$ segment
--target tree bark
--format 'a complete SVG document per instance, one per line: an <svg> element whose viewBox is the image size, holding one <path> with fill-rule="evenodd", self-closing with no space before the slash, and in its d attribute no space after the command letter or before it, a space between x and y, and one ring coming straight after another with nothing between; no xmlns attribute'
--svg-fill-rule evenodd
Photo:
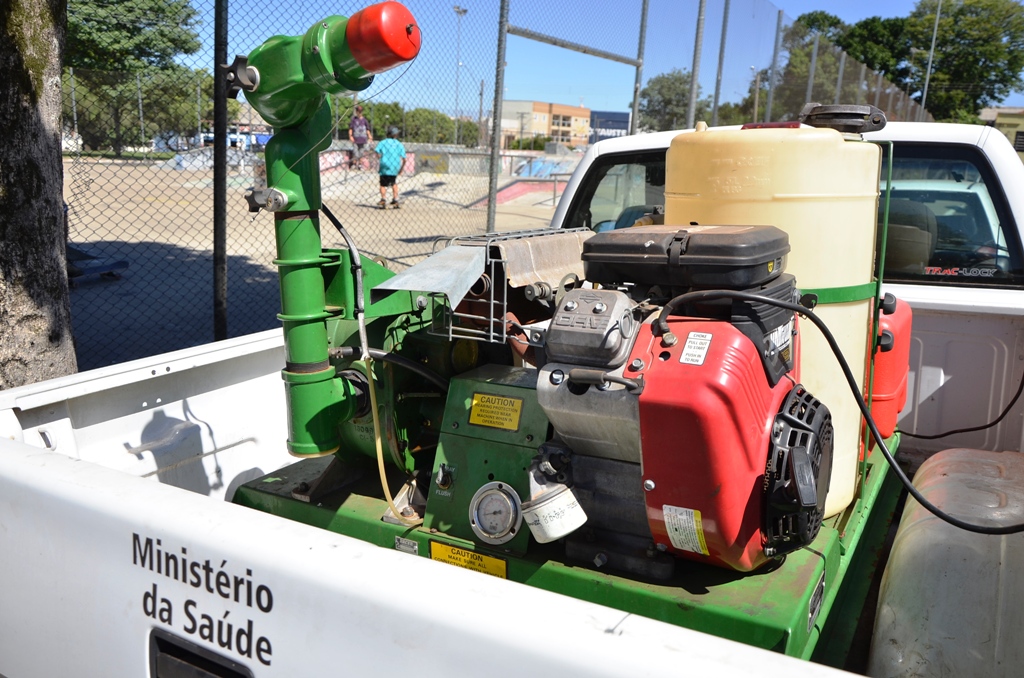
<svg viewBox="0 0 1024 678"><path fill-rule="evenodd" d="M75 372L77 368L73 343L66 262L61 145L61 68L67 21L67 0L1 0L0 5L0 113L0 390Z"/></svg>

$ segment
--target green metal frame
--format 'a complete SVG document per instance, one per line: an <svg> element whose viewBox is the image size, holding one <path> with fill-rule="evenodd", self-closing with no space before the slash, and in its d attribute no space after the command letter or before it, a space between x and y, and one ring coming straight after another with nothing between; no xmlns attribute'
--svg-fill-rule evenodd
<svg viewBox="0 0 1024 678"><path fill-rule="evenodd" d="M849 652L856 623L862 615L868 585L876 573L879 552L901 489L880 453L868 456L866 481L858 499L842 514L826 521L813 544L788 555L783 562L746 575L695 563L679 562L677 576L665 584L646 583L597 569L590 564L567 562L559 544L531 544L527 555L517 555L518 546L486 548L427 525L411 528L382 521L387 508L368 459L364 477L313 504L293 499L290 492L302 482L311 483L327 466L326 458L303 461L240 487L233 501L242 505L367 541L384 548L396 548L401 537L404 551L414 542L420 557L429 557L431 541L504 560L510 580L793 656L841 665ZM809 605L824 573L820 610L814 623L808 626ZM395 471L389 483L396 493L406 478ZM476 454L487 454L494 442L477 447Z"/></svg>

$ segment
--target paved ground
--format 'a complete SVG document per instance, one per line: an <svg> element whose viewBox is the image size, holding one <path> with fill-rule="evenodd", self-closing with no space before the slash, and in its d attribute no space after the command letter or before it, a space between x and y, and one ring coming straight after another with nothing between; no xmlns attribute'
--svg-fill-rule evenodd
<svg viewBox="0 0 1024 678"><path fill-rule="evenodd" d="M171 170L133 163L68 161L65 166L65 198L69 205L70 243L104 262L128 262L118 280L94 275L76 279L72 292L72 313L81 370L213 341L212 225L213 221L212 172ZM485 232L487 177L429 174L400 178L402 209L380 210L377 175L341 170L323 177L324 203L339 217L365 254L383 259L397 271L429 255L439 238ZM228 330L231 337L278 326L278 284L272 215L248 213L243 193L252 184L251 169L229 173L228 204ZM546 227L553 213L550 187L542 186L537 191L498 206L497 230ZM343 246L341 238L325 219L322 228L325 246Z"/></svg>

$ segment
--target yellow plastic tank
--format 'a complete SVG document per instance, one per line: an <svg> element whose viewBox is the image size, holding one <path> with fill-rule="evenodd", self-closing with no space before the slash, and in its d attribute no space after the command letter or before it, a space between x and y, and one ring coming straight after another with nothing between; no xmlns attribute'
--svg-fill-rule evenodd
<svg viewBox="0 0 1024 678"><path fill-rule="evenodd" d="M867 365L873 290L869 288L873 275L880 147L833 130L807 127L734 130L708 130L701 122L695 132L681 134L672 141L666 160L665 224L772 225L788 232L791 248L786 271L795 275L799 289L806 291L820 290L822 302L837 298L857 299L841 303L822 303L814 310L833 332L864 392L863 376ZM860 414L840 368L820 332L807 321L801 325L802 353L800 367L801 382L832 411L835 430L834 459L825 516L834 515L849 505L854 496L860 440Z"/></svg>

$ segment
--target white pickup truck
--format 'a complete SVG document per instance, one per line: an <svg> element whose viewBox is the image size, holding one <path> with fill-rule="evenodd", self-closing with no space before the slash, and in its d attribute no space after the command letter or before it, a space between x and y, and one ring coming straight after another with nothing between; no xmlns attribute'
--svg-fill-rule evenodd
<svg viewBox="0 0 1024 678"><path fill-rule="evenodd" d="M770 672L829 675L836 670L609 607L476 573L467 558L454 567L401 552L417 545L396 540L394 550L228 502L242 484L271 483L288 463L285 396L279 374L286 360L281 332L271 331L0 392L0 676L291 676L344 674L653 676L678 673L734 675ZM989 423L1007 406L1024 374L1022 318L1024 194L1024 167L1005 138L990 127L895 123L868 139L894 142L892 213L914 212L922 220L928 259L921 262L891 243L886 288L912 305L914 311L910 393L899 427L906 432L924 434ZM599 231L628 225L663 202L666 152L674 131L604 141L590 148L571 180L552 219L552 228L584 226ZM940 449L1019 450L1024 432L1019 404L997 426L932 442L903 438L900 453L920 459ZM871 670L889 672L883 661Z"/></svg>

